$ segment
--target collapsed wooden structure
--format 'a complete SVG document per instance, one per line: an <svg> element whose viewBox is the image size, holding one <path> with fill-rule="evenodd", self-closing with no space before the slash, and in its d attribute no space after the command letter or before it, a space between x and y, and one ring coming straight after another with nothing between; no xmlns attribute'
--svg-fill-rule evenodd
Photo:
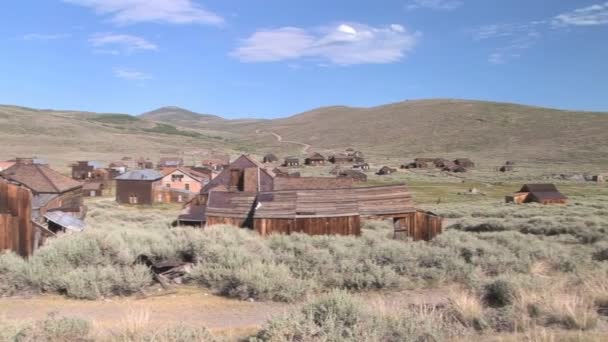
<svg viewBox="0 0 608 342"><path fill-rule="evenodd" d="M207 226L226 224L252 229L263 235L278 233L286 234L297 233L304 233L312 235L361 235L361 222L368 220L392 220L395 227L395 236L402 238L406 236L415 240L429 240L441 233L442 219L438 216L415 208L409 192L405 185L396 185L365 187L353 187L353 178L305 177L275 177L274 173L263 168L260 163L246 156L241 156L205 187L201 194L187 204L178 218L180 224Z"/></svg>

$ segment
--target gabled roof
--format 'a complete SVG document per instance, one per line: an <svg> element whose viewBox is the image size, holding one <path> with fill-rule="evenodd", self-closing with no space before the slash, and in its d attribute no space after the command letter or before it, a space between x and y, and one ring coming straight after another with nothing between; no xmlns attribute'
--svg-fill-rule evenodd
<svg viewBox="0 0 608 342"><path fill-rule="evenodd" d="M329 189L327 190L300 190L278 191L266 193L261 193L258 197L258 203L254 217L257 218L294 218L317 217L330 217L353 216L358 215L358 209L357 202L352 189Z"/></svg>
<svg viewBox="0 0 608 342"><path fill-rule="evenodd" d="M249 216L254 208L257 193L235 192L231 192L211 191L208 197L208 201L206 211L206 216L217 216L239 218L245 218Z"/></svg>
<svg viewBox="0 0 608 342"><path fill-rule="evenodd" d="M317 152L314 152L309 156L305 159L316 160L325 160L325 157L321 154Z"/></svg>
<svg viewBox="0 0 608 342"><path fill-rule="evenodd" d="M520 191L521 192L559 192L557 188L554 184L524 184Z"/></svg>
<svg viewBox="0 0 608 342"><path fill-rule="evenodd" d="M6 179L19 183L37 193L62 193L77 188L82 187L82 183L78 182L51 169L47 166L33 163L16 163L16 164L2 172Z"/></svg>
<svg viewBox="0 0 608 342"><path fill-rule="evenodd" d="M164 177L168 176L178 171L197 181L202 181L203 179L208 177L208 176L200 172L184 167L180 167L176 168L167 168L162 171L163 177Z"/></svg>
<svg viewBox="0 0 608 342"><path fill-rule="evenodd" d="M154 181L163 178L163 175L159 172L155 170L149 169L144 169L142 170L137 170L129 171L115 178L117 180L129 180L150 181Z"/></svg>
<svg viewBox="0 0 608 342"><path fill-rule="evenodd" d="M0 171L3 170L7 169L11 167L15 164L15 161L0 161Z"/></svg>

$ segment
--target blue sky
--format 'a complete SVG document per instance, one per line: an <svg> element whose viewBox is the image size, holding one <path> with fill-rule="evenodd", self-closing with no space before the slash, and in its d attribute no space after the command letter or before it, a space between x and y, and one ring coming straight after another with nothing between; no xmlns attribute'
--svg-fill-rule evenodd
<svg viewBox="0 0 608 342"><path fill-rule="evenodd" d="M608 2L604 0L386 0L379 1L341 0L8 0L0 4L0 103L42 108L69 109L137 114L166 105L176 105L196 111L230 117L280 117L327 105L371 106L411 99L436 98L461 98L504 101L568 109L608 111Z"/></svg>

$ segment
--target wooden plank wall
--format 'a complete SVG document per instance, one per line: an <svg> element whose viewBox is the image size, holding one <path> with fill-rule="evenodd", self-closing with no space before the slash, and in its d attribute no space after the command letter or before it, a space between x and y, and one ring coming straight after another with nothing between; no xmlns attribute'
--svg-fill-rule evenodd
<svg viewBox="0 0 608 342"><path fill-rule="evenodd" d="M254 220L254 227L256 231L262 235L274 234L276 233L280 234L303 233L311 235L355 235L357 236L361 234L361 227L360 216L356 215L354 216L332 217L312 217L291 219L261 218Z"/></svg>
<svg viewBox="0 0 608 342"><path fill-rule="evenodd" d="M17 185L11 184L0 180L0 250L11 250L23 256L28 256L32 254L34 250L35 232L31 220L32 211L31 206L32 195L30 191Z"/></svg>
<svg viewBox="0 0 608 342"><path fill-rule="evenodd" d="M211 216L207 216L207 220L206 225L209 226L221 224L232 225L234 226L243 228L248 227L248 218L237 218L229 217Z"/></svg>
<svg viewBox="0 0 608 342"><path fill-rule="evenodd" d="M424 240L425 241L429 241L438 235L442 233L442 218L438 216L421 211L419 211L402 217L395 218L394 220L395 234L394 235L396 239L405 239L410 238L416 241Z"/></svg>

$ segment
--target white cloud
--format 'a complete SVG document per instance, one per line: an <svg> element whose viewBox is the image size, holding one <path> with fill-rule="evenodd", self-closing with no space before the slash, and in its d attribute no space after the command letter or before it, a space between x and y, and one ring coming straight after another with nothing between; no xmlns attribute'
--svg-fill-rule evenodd
<svg viewBox="0 0 608 342"><path fill-rule="evenodd" d="M30 41L37 40L55 40L62 39L70 37L70 34L48 34L34 33L30 33L22 36L23 41L24 40Z"/></svg>
<svg viewBox="0 0 608 342"><path fill-rule="evenodd" d="M452 10L456 9L460 7L465 3L461 0L413 0L406 5L406 9L410 10L421 9L444 10Z"/></svg>
<svg viewBox="0 0 608 342"><path fill-rule="evenodd" d="M231 55L244 62L270 62L301 59L313 59L338 65L375 64L396 62L403 59L414 47L420 34L408 32L403 26L394 24L384 27L373 27L368 25L356 23L344 23L340 24L313 29L306 29L294 27L286 27L275 29L259 30L248 38L243 40L241 44Z"/></svg>
<svg viewBox="0 0 608 342"><path fill-rule="evenodd" d="M559 15L554 18L553 23L558 26L592 26L608 24L608 2L602 3L578 9L565 13Z"/></svg>
<svg viewBox="0 0 608 342"><path fill-rule="evenodd" d="M152 79L152 76L146 73L138 71L133 69L125 68L116 68L113 70L115 77L125 80L132 81L141 81L148 80Z"/></svg>
<svg viewBox="0 0 608 342"><path fill-rule="evenodd" d="M137 51L152 50L157 50L159 46L141 37L123 34L104 33L93 34L89 39L89 43L95 48L95 52L118 55L116 54L130 54Z"/></svg>
<svg viewBox="0 0 608 342"><path fill-rule="evenodd" d="M222 24L224 20L221 16L205 9L191 0L64 0L64 2L70 3L94 9L98 14L111 16L111 20L118 24L131 24L145 22L162 22L174 24L192 24L196 23L214 25Z"/></svg>

